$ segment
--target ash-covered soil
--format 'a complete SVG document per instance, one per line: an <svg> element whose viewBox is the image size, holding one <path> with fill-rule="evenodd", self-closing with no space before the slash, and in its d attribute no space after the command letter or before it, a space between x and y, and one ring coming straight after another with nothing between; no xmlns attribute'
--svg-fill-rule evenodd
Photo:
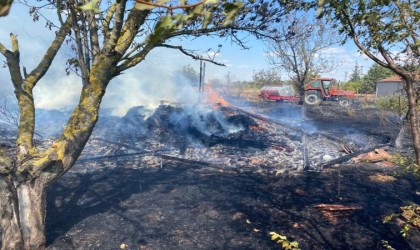
<svg viewBox="0 0 420 250"><path fill-rule="evenodd" d="M392 144L398 134L399 126L397 117L359 106L345 108L329 103L316 107L308 107L303 112L301 106L285 103L248 103L241 100L231 100L233 106L268 119L263 121L228 108L223 110L226 120L211 112L196 121L194 114L186 114L178 107L161 107L160 111L147 118L140 108L134 109L121 120L115 118L102 120L78 163L49 189L48 200L47 229L48 249L282 249L270 237L269 232L274 231L298 242L301 249L384 249L380 241L385 240L396 249L419 249L420 235L418 229L411 229L407 238L401 236L399 226L394 222L383 224L383 217L399 211L399 207L420 202L420 180L394 166L347 162L319 171L321 164L346 153L340 151L341 145L356 150L383 145L391 154L397 152ZM321 204L332 204L362 207L338 217L327 216L315 206ZM305 150L309 154L311 167L305 172L302 165ZM398 153L411 155L410 138L406 135L404 151ZM232 128L232 124L245 129L238 131Z"/></svg>
<svg viewBox="0 0 420 250"><path fill-rule="evenodd" d="M262 114L266 117L273 118L291 127L297 127L309 133L322 133L336 137L341 141L345 141L356 144L360 147L371 145L386 143L393 143L397 136L400 128L401 122L400 117L396 114L374 108L356 103L349 107L340 107L337 102L324 102L318 106L300 106L293 103L265 102L258 103L246 102L240 99L233 98L232 103L236 106L255 112ZM408 132L405 137L405 145L411 147L411 139Z"/></svg>
<svg viewBox="0 0 420 250"><path fill-rule="evenodd" d="M380 240L386 240L397 249L416 249L420 241L418 231L412 230L407 240L402 237L396 225L382 223L383 216L398 211L399 207L410 201L419 202L419 196L415 191L419 189L418 180L406 175L397 175L395 181L388 183L370 181L369 177L377 174L394 176L395 168L383 168L372 165L346 165L320 173L310 172L285 176L270 176L223 171L199 165L176 162L165 162L162 168L154 169L123 163L119 168L107 168L105 162L101 170L88 173L69 173L51 188L49 195L47 226L49 249L117 249L124 243L131 249L279 249L280 247L270 240L269 231L275 231L297 241L302 249L381 249ZM359 205L363 208L352 215L331 220L326 217L314 206L321 203L352 205Z"/></svg>
<svg viewBox="0 0 420 250"><path fill-rule="evenodd" d="M409 174L403 174L399 168L365 163L361 164L347 163L318 172L296 171L285 174L273 174L269 172L251 171L242 172L240 168L209 164L203 159L197 161L166 158L160 158L160 164L148 164L134 157L111 157L97 160L87 169L88 163L79 163L50 189L47 222L49 249L119 249L123 243L127 249L280 249L279 245L270 240L269 232L274 231L297 241L302 249L382 249L381 241L385 240L396 249L416 249L420 244L420 236L417 229L412 229L407 239L401 236L399 227L394 223L382 223L384 216L399 211L400 206L420 202L420 181ZM302 113L299 106L275 103L246 104L242 102L241 108L275 119L294 129L300 129L309 133L323 133L360 148L389 143L394 140L398 132L398 126L393 116L384 117L375 109L343 108L330 104L308 108ZM319 204L357 205L363 207L345 216L335 218L327 217L315 206ZM179 144L180 136L167 140ZM237 148L240 155L240 145L229 145ZM204 145L210 148L216 145ZM387 148L392 151L392 145ZM232 158L236 157L230 152Z"/></svg>

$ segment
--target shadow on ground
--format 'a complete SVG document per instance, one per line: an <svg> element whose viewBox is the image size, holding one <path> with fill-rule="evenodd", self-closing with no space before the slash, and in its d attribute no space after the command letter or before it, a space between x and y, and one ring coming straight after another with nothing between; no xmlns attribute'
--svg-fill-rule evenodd
<svg viewBox="0 0 420 250"><path fill-rule="evenodd" d="M369 181L369 176L379 172L391 174L395 169L384 169L371 165L343 166L339 169L328 170L321 173L304 173L292 176L265 176L224 171L196 165L176 162L166 162L161 169L137 168L131 164L118 168L108 168L106 162L98 165L98 169L87 173L77 173L82 166L78 165L51 187L49 194L47 225L48 249L119 249L122 242L130 249L280 249L270 239L268 232L275 231L299 242L302 249L379 249L379 240L386 240L397 249L415 249L415 245L420 243L418 232L405 239L401 237L398 228L394 224L382 224L382 216L397 211L399 207L410 201L419 202L419 197L415 192L419 189L418 180L402 175L398 176L396 181L389 183L377 183ZM363 209L351 216L340 218L335 222L326 218L313 206L321 203L355 205L361 205Z"/></svg>

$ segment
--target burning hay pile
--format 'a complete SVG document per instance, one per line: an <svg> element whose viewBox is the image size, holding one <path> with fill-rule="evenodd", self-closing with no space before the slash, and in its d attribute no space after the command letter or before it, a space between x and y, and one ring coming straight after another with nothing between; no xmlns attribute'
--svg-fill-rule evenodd
<svg viewBox="0 0 420 250"><path fill-rule="evenodd" d="M225 171L252 172L266 174L279 174L307 170L317 171L321 169L323 164L346 154L342 149L342 144L320 134L308 134L301 130L268 120L231 106L220 106L203 105L187 106L162 104L152 112L141 106L131 108L123 118L107 117L101 120L91 140L87 146L80 161L85 163L87 171L94 170L97 161L118 158L118 163L128 164L139 167L151 167L160 168L164 167L166 161L189 161Z"/></svg>

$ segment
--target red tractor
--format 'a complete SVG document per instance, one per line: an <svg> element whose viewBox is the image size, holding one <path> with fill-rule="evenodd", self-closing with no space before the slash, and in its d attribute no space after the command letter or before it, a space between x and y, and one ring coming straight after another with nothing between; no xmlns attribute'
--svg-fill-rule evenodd
<svg viewBox="0 0 420 250"><path fill-rule="evenodd" d="M333 78L317 78L308 83L305 87L305 103L309 105L319 105L323 101L338 101L341 106L347 106L351 105L352 101L356 96L354 91L340 90L335 88L332 82Z"/></svg>
<svg viewBox="0 0 420 250"><path fill-rule="evenodd" d="M304 100L306 104L311 105L319 105L323 101L338 101L341 106L347 106L351 105L352 101L355 97L355 92L353 91L340 90L335 88L332 83L333 78L315 78L305 86L305 91ZM264 86L260 91L260 97L267 100L284 101L282 100L297 101L300 99L297 93L291 85L284 85L282 86Z"/></svg>

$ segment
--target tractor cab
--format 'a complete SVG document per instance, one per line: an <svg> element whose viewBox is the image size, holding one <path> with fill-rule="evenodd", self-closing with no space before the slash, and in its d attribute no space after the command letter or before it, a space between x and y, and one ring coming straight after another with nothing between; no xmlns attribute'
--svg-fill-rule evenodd
<svg viewBox="0 0 420 250"><path fill-rule="evenodd" d="M333 88L332 83L332 79L330 78L318 78L309 83L306 87L306 90L316 90L321 92L321 96L324 98L332 96L331 95L329 90Z"/></svg>
<svg viewBox="0 0 420 250"><path fill-rule="evenodd" d="M321 85L324 91L325 95L326 96L330 96L330 92L329 94L330 91L329 91L332 86L332 84L331 80L321 80Z"/></svg>

